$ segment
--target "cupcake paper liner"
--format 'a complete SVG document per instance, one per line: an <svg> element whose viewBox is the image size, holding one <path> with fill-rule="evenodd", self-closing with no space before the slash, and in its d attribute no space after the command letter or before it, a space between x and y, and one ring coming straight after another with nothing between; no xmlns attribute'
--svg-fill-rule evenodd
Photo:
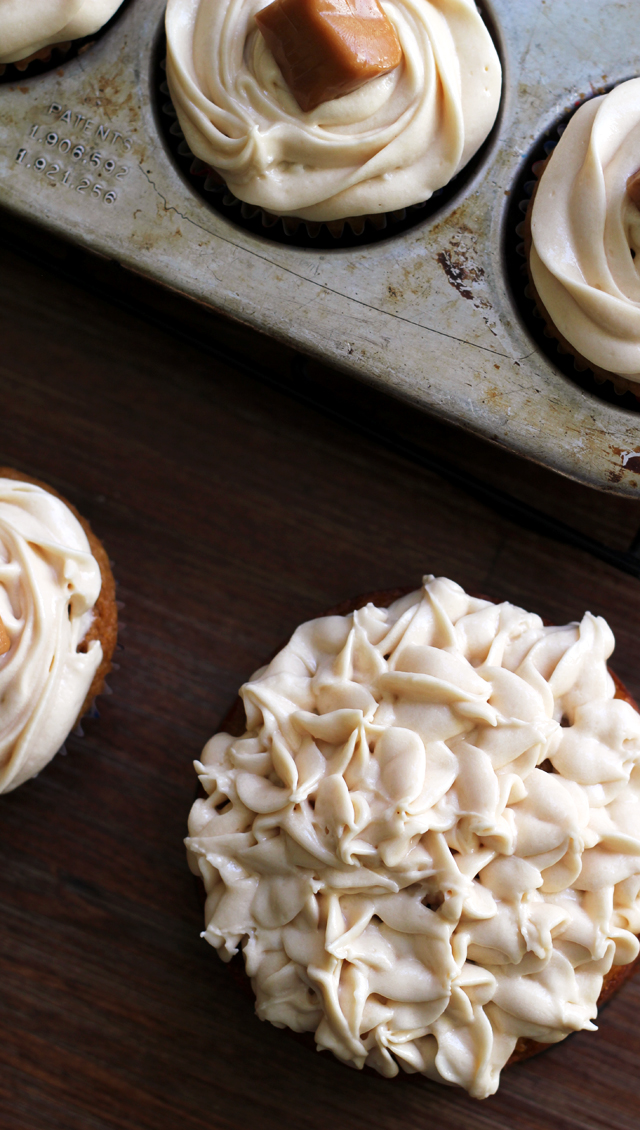
<svg viewBox="0 0 640 1130"><path fill-rule="evenodd" d="M22 60L11 63L0 63L0 82L8 82L44 73L65 60L72 47L72 40L45 47Z"/></svg>

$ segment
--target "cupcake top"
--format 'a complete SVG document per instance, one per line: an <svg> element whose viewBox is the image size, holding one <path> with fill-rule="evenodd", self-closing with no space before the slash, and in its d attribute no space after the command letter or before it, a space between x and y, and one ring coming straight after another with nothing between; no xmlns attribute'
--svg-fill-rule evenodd
<svg viewBox="0 0 640 1130"><path fill-rule="evenodd" d="M472 598L450 580L426 577L423 588L383 609L370 604L350 615L325 617L300 626L286 647L242 688L248 729L240 739L221 732L208 743L196 768L208 798L195 801L190 818L189 857L207 890L205 937L227 961L242 944L261 1019L315 1034L315 1043L358 1069L366 1063L388 1077L403 1069L464 1087L477 1098L490 1095L520 1036L551 1043L592 1024L605 973L637 956L640 925L640 715L616 693L606 662L615 642L606 621L587 613L581 622L553 628L518 607Z"/></svg>
<svg viewBox="0 0 640 1130"><path fill-rule="evenodd" d="M84 37L97 31L109 20L121 4L123 0L0 0L0 65L22 60L50 45Z"/></svg>
<svg viewBox="0 0 640 1130"><path fill-rule="evenodd" d="M255 20L256 14L267 5L261 0L169 0L166 17L168 82L181 127L193 153L219 171L236 197L276 214L291 215L312 221L326 221L393 210L423 201L448 182L468 162L489 133L498 111L502 70L493 43L472 0L383 0L381 7L394 28L402 50L401 64L354 90L304 111L291 92Z"/></svg>
<svg viewBox="0 0 640 1130"><path fill-rule="evenodd" d="M640 79L633 79L583 104L571 118L539 182L532 210L530 268L535 286L553 323L577 352L600 369L640 382L640 197L634 177L640 168Z"/></svg>
<svg viewBox="0 0 640 1130"><path fill-rule="evenodd" d="M92 623L92 611L101 590L101 573L81 524L61 499L29 483L0 477L0 792L10 791L40 771L61 746L78 717L103 656L100 641L91 641L84 652L78 650Z"/></svg>

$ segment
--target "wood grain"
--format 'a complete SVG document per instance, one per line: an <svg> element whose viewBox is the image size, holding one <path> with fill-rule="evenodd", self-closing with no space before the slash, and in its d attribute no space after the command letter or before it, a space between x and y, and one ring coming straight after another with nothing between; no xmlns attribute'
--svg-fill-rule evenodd
<svg viewBox="0 0 640 1130"><path fill-rule="evenodd" d="M421 1079L405 1088L351 1071L324 1055L314 1055L257 1019L212 950L200 939L201 911L181 845L196 780L191 765L248 675L301 621L359 592L418 583L423 572L447 573L471 589L522 603L557 623L580 616L585 608L607 616L618 639L613 666L634 695L640 693L639 583L575 551L514 528L444 483L250 378L6 252L0 252L0 461L52 484L86 515L114 561L125 623L111 697L98 700L102 716L36 779L0 801L0 1126L4 1130L282 1130L347 1130L437 1127L441 1130L640 1130L640 978L626 985L602 1013L598 1034L581 1034L506 1074L499 1094L483 1103ZM429 443L463 462L472 448L475 472L519 483L533 502L624 541L640 523L640 509L565 483L455 432L407 415L402 426L427 433Z"/></svg>

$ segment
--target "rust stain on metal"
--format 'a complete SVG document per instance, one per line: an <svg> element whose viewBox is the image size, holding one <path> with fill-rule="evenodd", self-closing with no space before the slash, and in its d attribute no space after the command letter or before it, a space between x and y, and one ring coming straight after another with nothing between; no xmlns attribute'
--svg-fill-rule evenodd
<svg viewBox="0 0 640 1130"><path fill-rule="evenodd" d="M473 230L462 218L464 211L462 207L457 207L453 212L441 218L436 218L434 222L430 225L431 234L436 238L440 231L449 233L453 226L457 232L471 236L475 236Z"/></svg>
<svg viewBox="0 0 640 1130"><path fill-rule="evenodd" d="M442 268L449 283L463 298L472 302L477 309L487 309L492 306L488 299L475 293L473 288L484 282L485 270L474 262L476 235L467 227L463 226L460 231L451 237L448 248L440 251L435 256L436 260ZM464 235L468 237L465 242Z"/></svg>
<svg viewBox="0 0 640 1130"><path fill-rule="evenodd" d="M621 471L610 472L608 476L611 482L619 482L625 469L633 473L640 474L640 449L626 450L620 447L611 445L610 449L615 456L621 461L622 467ZM616 474L616 478L611 477Z"/></svg>
<svg viewBox="0 0 640 1130"><path fill-rule="evenodd" d="M465 285L469 277L469 273L466 267L459 262L454 261L450 251L441 251L436 255L436 259L442 267L449 282L458 292L463 297L469 300L473 300L473 292Z"/></svg>
<svg viewBox="0 0 640 1130"><path fill-rule="evenodd" d="M97 85L99 100L95 100L101 108L103 113L114 115L122 114L125 110L129 116L131 126L138 122L140 117L140 109L135 89L131 87L128 77L120 71L112 72L104 72L98 76Z"/></svg>

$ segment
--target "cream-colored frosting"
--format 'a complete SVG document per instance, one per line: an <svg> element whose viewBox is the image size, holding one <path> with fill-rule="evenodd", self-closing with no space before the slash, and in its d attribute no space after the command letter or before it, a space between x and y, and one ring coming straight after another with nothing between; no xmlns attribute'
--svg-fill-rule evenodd
<svg viewBox="0 0 640 1130"><path fill-rule="evenodd" d="M29 483L0 478L0 617L11 642L10 650L0 657L0 792L10 791L40 771L62 745L79 714L102 658L102 647L98 640L90 642L85 653L77 651L91 624L93 609L101 588L100 570L79 521L62 501L39 487Z"/></svg>
<svg viewBox="0 0 640 1130"><path fill-rule="evenodd" d="M640 212L626 192L627 179L640 168L640 79L633 79L618 86L609 94L588 100L571 118L540 180L532 212L532 242L530 265L535 286L553 322L578 353L600 368L640 382Z"/></svg>
<svg viewBox="0 0 640 1130"><path fill-rule="evenodd" d="M472 0L382 0L382 6L397 30L405 57L393 72L376 78L350 94L323 103L310 113L302 111L289 89L253 18L270 0L169 0L166 16L168 82L181 127L192 152L219 171L236 197L277 214L293 215L316 222L398 209L428 199L468 162L489 133L498 111L502 71L495 48Z"/></svg>
<svg viewBox="0 0 640 1130"><path fill-rule="evenodd" d="M350 615L318 619L300 626L286 647L242 688L248 729L241 739L221 732L209 741L196 768L208 798L195 801L190 818L189 859L207 890L204 936L228 961L241 944L261 1019L315 1034L316 1045L359 1069L366 1063L390 1077L401 1069L460 1085L479 1098L493 1093L519 1036L555 1043L574 1030L591 1028L605 972L636 957L640 919L640 717L626 701L616 700L606 661L615 643L606 621L587 613L581 623L552 628L518 607L472 598L450 580L427 577L422 589L383 609L370 605Z"/></svg>
<svg viewBox="0 0 640 1130"><path fill-rule="evenodd" d="M0 64L19 61L50 45L84 37L97 31L109 20L121 4L123 0L0 0Z"/></svg>

